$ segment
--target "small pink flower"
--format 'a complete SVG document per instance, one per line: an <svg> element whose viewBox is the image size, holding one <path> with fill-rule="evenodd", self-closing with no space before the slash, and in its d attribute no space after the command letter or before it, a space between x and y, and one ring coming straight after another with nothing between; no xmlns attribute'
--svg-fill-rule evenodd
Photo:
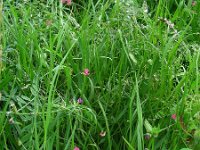
<svg viewBox="0 0 200 150"><path fill-rule="evenodd" d="M99 135L102 137L105 137L106 133L105 131L101 131Z"/></svg>
<svg viewBox="0 0 200 150"><path fill-rule="evenodd" d="M76 146L74 149L75 150L80 150L80 148Z"/></svg>
<svg viewBox="0 0 200 150"><path fill-rule="evenodd" d="M177 118L176 114L172 114L171 117L173 120L176 120L176 116Z"/></svg>
<svg viewBox="0 0 200 150"><path fill-rule="evenodd" d="M78 104L82 104L83 102L83 101L80 97L77 101Z"/></svg>
<svg viewBox="0 0 200 150"><path fill-rule="evenodd" d="M72 3L72 1L70 0L61 0L61 3L69 5L73 4Z"/></svg>
<svg viewBox="0 0 200 150"><path fill-rule="evenodd" d="M85 70L84 68L83 75L88 76L89 76L90 73L88 68L86 68Z"/></svg>

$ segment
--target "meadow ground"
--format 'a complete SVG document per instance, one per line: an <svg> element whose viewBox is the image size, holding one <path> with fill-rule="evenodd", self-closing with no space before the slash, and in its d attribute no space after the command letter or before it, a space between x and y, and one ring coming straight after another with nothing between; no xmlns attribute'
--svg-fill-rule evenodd
<svg viewBox="0 0 200 150"><path fill-rule="evenodd" d="M0 148L8 150L37 150L41 149L50 150L141 150L145 149L154 150L200 150L200 144L200 34L200 1L186 0L76 0L69 1L51 0L5 0L1 0L0 29L0 110Z"/></svg>

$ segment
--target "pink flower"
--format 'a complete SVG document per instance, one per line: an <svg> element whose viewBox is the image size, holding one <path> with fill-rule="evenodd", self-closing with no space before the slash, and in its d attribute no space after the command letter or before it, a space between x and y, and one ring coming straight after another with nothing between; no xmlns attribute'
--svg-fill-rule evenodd
<svg viewBox="0 0 200 150"><path fill-rule="evenodd" d="M76 146L74 149L75 150L80 150L80 148Z"/></svg>
<svg viewBox="0 0 200 150"><path fill-rule="evenodd" d="M172 114L171 117L173 120L176 120L176 116L177 118L176 114Z"/></svg>
<svg viewBox="0 0 200 150"><path fill-rule="evenodd" d="M86 68L85 70L84 68L83 75L88 76L90 73L88 68Z"/></svg>
<svg viewBox="0 0 200 150"><path fill-rule="evenodd" d="M61 0L61 3L69 5L71 5L72 1L70 0Z"/></svg>
<svg viewBox="0 0 200 150"><path fill-rule="evenodd" d="M80 97L77 101L78 104L82 104L83 102L83 101Z"/></svg>

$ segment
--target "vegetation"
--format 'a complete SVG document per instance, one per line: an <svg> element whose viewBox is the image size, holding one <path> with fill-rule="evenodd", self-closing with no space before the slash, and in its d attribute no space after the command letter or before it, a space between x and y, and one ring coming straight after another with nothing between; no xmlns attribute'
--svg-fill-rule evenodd
<svg viewBox="0 0 200 150"><path fill-rule="evenodd" d="M200 29L200 2L189 0L95 0L76 0L72 1L46 0L6 0L1 3L2 12L0 17L1 45L0 50L3 49L0 78L0 143L1 149L12 150L29 150L33 149L58 150L140 150L146 149L153 150L191 150L200 150L200 39L199 33Z"/></svg>

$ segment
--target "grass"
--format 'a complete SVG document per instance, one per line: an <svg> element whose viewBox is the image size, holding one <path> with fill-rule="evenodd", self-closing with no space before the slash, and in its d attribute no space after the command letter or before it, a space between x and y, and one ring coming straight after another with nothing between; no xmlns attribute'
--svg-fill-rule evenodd
<svg viewBox="0 0 200 150"><path fill-rule="evenodd" d="M199 77L200 61L199 14L200 5L199 1L185 0L162 0L158 1L116 0L105 1L101 0L73 1L70 6L63 4L58 0L25 1L21 0L13 1L8 0L1 2L2 12L0 17L1 31L2 62L0 66L1 73L0 80L0 141L1 149L49 149L73 150L76 146L83 150L142 150L146 148L151 150L168 149L200 149L200 126L199 122L200 116L200 82ZM83 73L87 67L90 72L89 76ZM82 105L77 102L78 98L84 99ZM170 118L175 113L176 119Z"/></svg>

